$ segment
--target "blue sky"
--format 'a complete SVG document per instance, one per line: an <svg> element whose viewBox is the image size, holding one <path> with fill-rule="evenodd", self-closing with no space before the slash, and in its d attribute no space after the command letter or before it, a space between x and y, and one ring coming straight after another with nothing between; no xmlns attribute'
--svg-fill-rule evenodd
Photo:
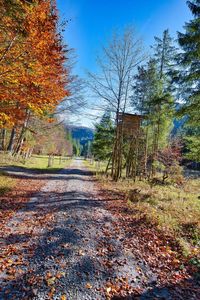
<svg viewBox="0 0 200 300"><path fill-rule="evenodd" d="M168 28L172 36L176 37L176 31L183 31L183 24L191 18L191 14L186 4L186 0L57 0L58 8L60 12L60 17L70 20L64 35L65 42L69 45L70 48L75 48L77 56L77 63L75 71L79 76L84 77L85 75L85 69L94 72L96 71L96 64L95 60L97 53L101 50L101 45L105 44L115 29L122 29L130 25L134 27L143 40L146 50L149 51L149 46L153 44L154 36L161 36L163 31Z"/></svg>

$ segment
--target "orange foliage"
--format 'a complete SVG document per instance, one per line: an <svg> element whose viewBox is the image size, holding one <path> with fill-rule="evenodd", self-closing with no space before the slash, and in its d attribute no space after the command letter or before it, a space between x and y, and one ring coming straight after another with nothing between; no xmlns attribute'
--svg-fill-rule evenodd
<svg viewBox="0 0 200 300"><path fill-rule="evenodd" d="M66 50L62 43L61 35L57 32L58 18L55 3L52 7L52 1L38 0L34 0L30 5L27 1L17 0L13 1L15 5L11 2L10 7L5 0L0 0L0 5L3 9L0 15L0 83L1 87L0 92L0 127L7 127L10 125L17 124L25 119L27 110L37 114L46 114L53 111L56 105L68 94L66 89L67 83L67 71L64 65L66 58Z"/></svg>

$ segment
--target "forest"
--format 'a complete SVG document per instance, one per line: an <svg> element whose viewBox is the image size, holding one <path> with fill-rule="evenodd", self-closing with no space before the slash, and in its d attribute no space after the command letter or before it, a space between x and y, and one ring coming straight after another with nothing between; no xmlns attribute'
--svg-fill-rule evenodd
<svg viewBox="0 0 200 300"><path fill-rule="evenodd" d="M126 169L126 176L135 179L136 176L151 177L155 175L156 170L162 170L163 176L163 182L169 175L181 171L178 166L182 165L199 169L199 120L199 86L198 43L199 30L198 8L190 3L190 7L195 19L185 25L186 33L178 33L177 41L171 37L168 30L164 31L162 37L155 37L155 42L152 47L152 54L148 59L143 49L141 43L130 29L126 30L123 36L114 36L108 48L104 48L104 61L100 63L101 75L91 74L91 89L105 100L107 107L100 123L96 124L96 131L93 144L93 154L97 159L109 161L107 168L111 165L111 175L116 182L123 174L123 170Z"/></svg>

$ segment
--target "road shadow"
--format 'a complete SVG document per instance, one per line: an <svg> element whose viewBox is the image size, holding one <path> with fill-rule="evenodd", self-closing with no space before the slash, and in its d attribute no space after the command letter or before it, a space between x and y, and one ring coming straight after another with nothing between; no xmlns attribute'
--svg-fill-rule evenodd
<svg viewBox="0 0 200 300"><path fill-rule="evenodd" d="M94 193L87 191L85 192L74 190L67 192L58 191L54 192L42 191L33 195L26 194L22 197L31 196L31 201L22 203L21 202L20 213L34 211L34 217L38 218L51 212L68 212L69 216L64 221L60 220L50 229L46 228L44 233L40 239L36 242L31 234L24 233L17 233L7 234L4 239L4 243L5 247L22 245L26 244L29 245L33 243L31 248L25 248L21 254L25 256L29 255L30 249L32 254L29 260L29 267L20 267L25 271L23 275L19 275L15 280L1 281L0 299L34 299L34 290L39 288L41 295L46 293L49 288L45 277L49 269L54 276L57 271L66 273L65 277L60 279L60 290L63 291L63 284L65 287L73 285L75 290L80 287L85 291L85 285L89 282L93 283L96 279L95 277L102 266L98 260L87 253L83 256L78 254L78 251L82 246L84 242L84 231L89 230L94 224L94 219L89 214L87 219L82 219L82 213L90 211L103 207L103 201L99 201L99 199L94 197ZM74 168L64 170L51 179L58 180L89 180L93 181L92 173L87 171ZM112 270L100 272L99 284L108 279ZM105 215L101 221L97 220L98 226L102 226L111 220ZM79 259L62 268L62 263L73 261L74 250ZM13 209L12 203L8 206L1 206L4 211ZM80 217L74 218L69 215L77 210ZM90 299L95 299L93 291L86 291L92 295ZM38 278L42 278L42 282L38 282ZM35 283L30 284L34 277ZM15 196L16 201L18 196ZM93 243L97 241L90 241Z"/></svg>
<svg viewBox="0 0 200 300"><path fill-rule="evenodd" d="M39 180L37 179L46 180L61 180L80 179L78 176L93 176L93 174L91 171L74 168L69 168L58 170L57 168L55 171L51 170L39 170L29 169L21 167L11 166L7 166L3 167L0 167L0 170L6 172L9 176L21 179L34 179Z"/></svg>
<svg viewBox="0 0 200 300"><path fill-rule="evenodd" d="M10 300L11 299L45 299L52 286L49 284L46 276L47 272L51 272L53 278L56 273L64 272L64 276L55 281L56 291L58 294L65 290L74 288L74 293L78 290L85 289L85 286L89 281L93 287L96 281L96 274L100 274L98 279L100 285L111 277L116 275L114 270L110 270L104 269L104 273L100 271L102 266L101 261L87 254L83 255L78 253L84 242L84 232L92 227L94 221L90 216L84 221L80 218L73 219L69 214L65 219L60 220L50 228L51 223L46 229L39 240L32 242L33 237L28 234L9 234L5 237L4 242L6 246L26 243L31 245L29 248L24 248L22 254L26 257L31 254L29 261L29 266L19 266L23 271L23 275L19 274L16 280L1 281L0 299ZM50 212L72 212L77 210L81 212L90 211L97 208L104 207L104 201L95 198L93 193L87 192L79 192L74 190L67 192L40 192L30 196L33 198L27 203L23 203L20 210L22 213L31 211L38 212L38 216L46 214ZM182 299L195 300L199 299L198 286L194 283L194 279L192 276L191 279L180 281L173 285L160 286L155 284L147 287L146 291L141 294L137 291L131 294L127 297L113 297L112 300L117 299L138 299L143 300L150 299L177 300ZM50 179L63 180L80 180L80 175L82 180L94 180L90 176L92 173L78 169L73 169L64 170L55 177ZM92 289L87 289L86 293L87 299L97 299L96 292ZM100 225L104 226L109 221L106 215L101 221ZM74 259L74 252L79 257L79 261ZM44 179L49 179L45 174ZM77 300L82 299L74 297ZM5 211L7 208L2 207ZM10 205L9 209L13 209ZM77 228L82 230L76 230Z"/></svg>
<svg viewBox="0 0 200 300"><path fill-rule="evenodd" d="M87 253L84 255L78 253L84 243L84 231L79 230L84 227L86 229L91 227L94 221L90 217L84 220L78 218L74 219L69 217L64 221L62 220L54 225L52 229L47 230L41 238L36 242L31 240L33 237L26 234L9 234L5 240L6 246L12 245L14 248L17 244L26 242L28 244L32 242L32 246L24 249L21 255L28 256L31 249L31 255L29 259L29 266L27 267L19 266L25 270L24 275L19 275L16 280L1 281L0 299L10 300L11 299L42 299L51 289L51 284L48 285L47 275L50 271L52 277L63 272L63 278L59 278L59 284L56 285L56 292L59 293L66 289L74 289L85 289L85 285L89 282L93 285L96 279L95 277L101 266L100 262ZM86 209L90 210L90 205L95 208L97 206L97 202L89 200L86 204L86 199L80 199L80 204L76 208ZM109 278L110 272L105 271L101 273L100 282ZM87 295L91 293L91 299L95 299L94 292L86 289ZM102 226L108 221L106 216L101 220ZM51 207L47 207L46 212L51 211ZM35 290L41 292L37 293L37 297L35 297ZM74 260L74 253L79 258ZM65 209L59 206L58 209L61 210ZM41 210L40 214L44 214Z"/></svg>
<svg viewBox="0 0 200 300"><path fill-rule="evenodd" d="M146 291L142 293L139 292L139 290L135 289L135 292L133 292L127 296L114 296L109 299L114 300L199 300L200 290L200 286L196 278L192 277L189 279L181 280L175 284L159 285L148 287Z"/></svg>

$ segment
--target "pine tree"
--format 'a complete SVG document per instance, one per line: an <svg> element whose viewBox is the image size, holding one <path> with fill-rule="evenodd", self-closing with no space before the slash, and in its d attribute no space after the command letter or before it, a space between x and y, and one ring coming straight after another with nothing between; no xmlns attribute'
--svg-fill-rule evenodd
<svg viewBox="0 0 200 300"><path fill-rule="evenodd" d="M163 82L164 91L166 92L170 92L173 90L172 85L172 77L174 74L175 60L177 53L176 47L174 45L174 39L170 36L168 28L167 30L164 30L162 37L163 38L155 37L154 36L155 42L155 43L152 47L154 51L154 57L156 61L158 70L159 77Z"/></svg>
<svg viewBox="0 0 200 300"><path fill-rule="evenodd" d="M183 97L185 102L179 112L181 116L187 115L187 120L186 125L194 129L189 132L193 133L186 139L188 141L187 146L190 153L187 157L194 160L198 160L199 155L196 154L200 152L200 145L198 141L200 138L200 113L199 115L200 107L200 0L194 0L192 1L186 1L194 17L190 22L186 23L184 27L185 33L178 32L178 41L183 51L179 57L179 62L182 66L182 70L180 76L180 83L185 87Z"/></svg>
<svg viewBox="0 0 200 300"><path fill-rule="evenodd" d="M81 154L81 145L79 140L77 139L73 139L73 155L78 156L82 155Z"/></svg>
<svg viewBox="0 0 200 300"><path fill-rule="evenodd" d="M161 77L161 68L156 59L150 59L146 66L140 67L138 69L138 73L135 77L135 83L133 87L134 93L132 97L132 104L136 111L146 116L145 121L146 119L145 125L148 138L147 145L148 143L148 155L151 159L152 170L152 174L154 173L153 166L157 156L159 150L166 146L168 142L169 136L172 128L173 106L173 98L169 92L165 91L164 86L163 80L164 76L164 66L163 69L163 74Z"/></svg>
<svg viewBox="0 0 200 300"><path fill-rule="evenodd" d="M152 108L150 104L153 97L155 97L156 92L158 88L157 83L158 85L159 79L156 71L156 67L155 60L151 59L150 59L146 66L142 66L138 67L138 72L135 76L134 79L133 92L134 92L131 98L132 105L137 113L141 114L148 115L151 113Z"/></svg>
<svg viewBox="0 0 200 300"><path fill-rule="evenodd" d="M114 138L114 128L113 123L111 119L111 115L109 111L106 111L103 116L99 124L96 124L95 129L94 140L92 146L92 152L96 159L103 160L108 160L110 157L112 153L113 144Z"/></svg>
<svg viewBox="0 0 200 300"><path fill-rule="evenodd" d="M158 147L162 146L165 139L165 144L169 135L171 128L173 113L173 98L170 93L164 92L163 83L162 79L160 78L160 74L159 69L157 63L155 59L150 59L146 66L140 67L138 69L138 73L135 77L135 83L133 87L133 91L134 93L131 99L134 109L138 112L147 116L149 121L148 120L148 124L152 127L161 127L156 129L159 131L158 142Z"/></svg>

